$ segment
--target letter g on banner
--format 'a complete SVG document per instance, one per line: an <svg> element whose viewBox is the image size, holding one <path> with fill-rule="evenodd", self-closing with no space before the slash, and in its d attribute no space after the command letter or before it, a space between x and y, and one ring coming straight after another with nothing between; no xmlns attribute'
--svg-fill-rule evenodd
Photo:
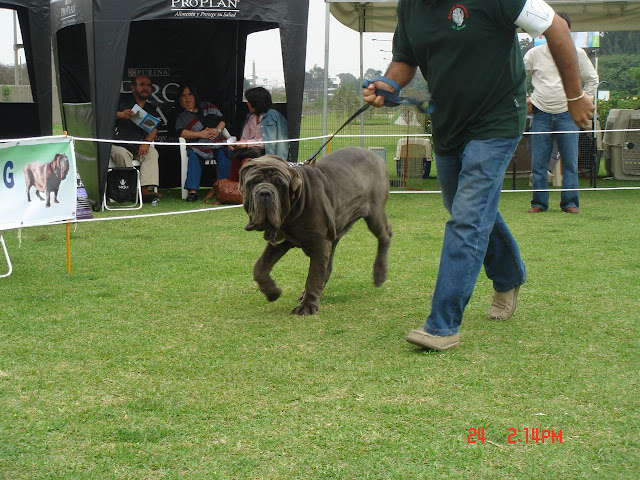
<svg viewBox="0 0 640 480"><path fill-rule="evenodd" d="M4 185L8 188L13 188L15 184L14 176L12 171L13 167L13 162L9 161L8 160L4 167L3 172L3 179Z"/></svg>

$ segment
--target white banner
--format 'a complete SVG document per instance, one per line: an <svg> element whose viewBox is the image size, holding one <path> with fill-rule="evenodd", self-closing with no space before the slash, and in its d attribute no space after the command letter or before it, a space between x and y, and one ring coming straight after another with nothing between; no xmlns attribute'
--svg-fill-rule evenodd
<svg viewBox="0 0 640 480"><path fill-rule="evenodd" d="M0 230L47 224L58 221L73 220L76 214L76 164L72 140L68 137L47 137L12 141L0 143Z"/></svg>

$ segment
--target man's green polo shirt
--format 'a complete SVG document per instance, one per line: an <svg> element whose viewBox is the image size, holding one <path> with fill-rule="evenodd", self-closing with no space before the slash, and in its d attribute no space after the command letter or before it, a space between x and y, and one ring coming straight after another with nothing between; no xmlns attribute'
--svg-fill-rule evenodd
<svg viewBox="0 0 640 480"><path fill-rule="evenodd" d="M437 154L445 156L460 154L467 143L472 139L512 138L523 134L526 118L525 69L514 23L524 6L525 0L398 0L398 22L393 43L393 60L419 66L428 84L436 109L432 115L434 148Z"/></svg>

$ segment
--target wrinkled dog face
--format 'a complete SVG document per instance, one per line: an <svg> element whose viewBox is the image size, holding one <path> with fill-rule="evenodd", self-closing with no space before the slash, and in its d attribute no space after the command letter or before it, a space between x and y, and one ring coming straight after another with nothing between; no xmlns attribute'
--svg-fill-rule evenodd
<svg viewBox="0 0 640 480"><path fill-rule="evenodd" d="M250 220L245 229L252 230L265 231L264 238L269 241L274 241L281 226L297 196L301 182L298 172L277 156L265 156L255 159L248 160L243 166L240 172L239 188L243 196L243 206L248 215Z"/></svg>
<svg viewBox="0 0 640 480"><path fill-rule="evenodd" d="M65 180L69 170L69 164L68 157L64 154L57 154L51 162L52 167L57 177L61 180Z"/></svg>

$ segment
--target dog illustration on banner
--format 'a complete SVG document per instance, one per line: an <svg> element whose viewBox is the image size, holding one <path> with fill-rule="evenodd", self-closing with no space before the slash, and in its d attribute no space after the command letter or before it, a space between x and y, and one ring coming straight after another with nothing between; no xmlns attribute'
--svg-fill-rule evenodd
<svg viewBox="0 0 640 480"><path fill-rule="evenodd" d="M69 169L69 162L66 154L56 154L53 160L47 163L37 162L32 162L26 165L24 169L24 176L26 185L27 201L31 201L30 191L31 187L35 187L35 193L41 201L45 200L40 193L44 193L46 198L46 207L51 207L50 195L53 191L54 197L54 202L59 203L57 197L60 184L67 176Z"/></svg>

